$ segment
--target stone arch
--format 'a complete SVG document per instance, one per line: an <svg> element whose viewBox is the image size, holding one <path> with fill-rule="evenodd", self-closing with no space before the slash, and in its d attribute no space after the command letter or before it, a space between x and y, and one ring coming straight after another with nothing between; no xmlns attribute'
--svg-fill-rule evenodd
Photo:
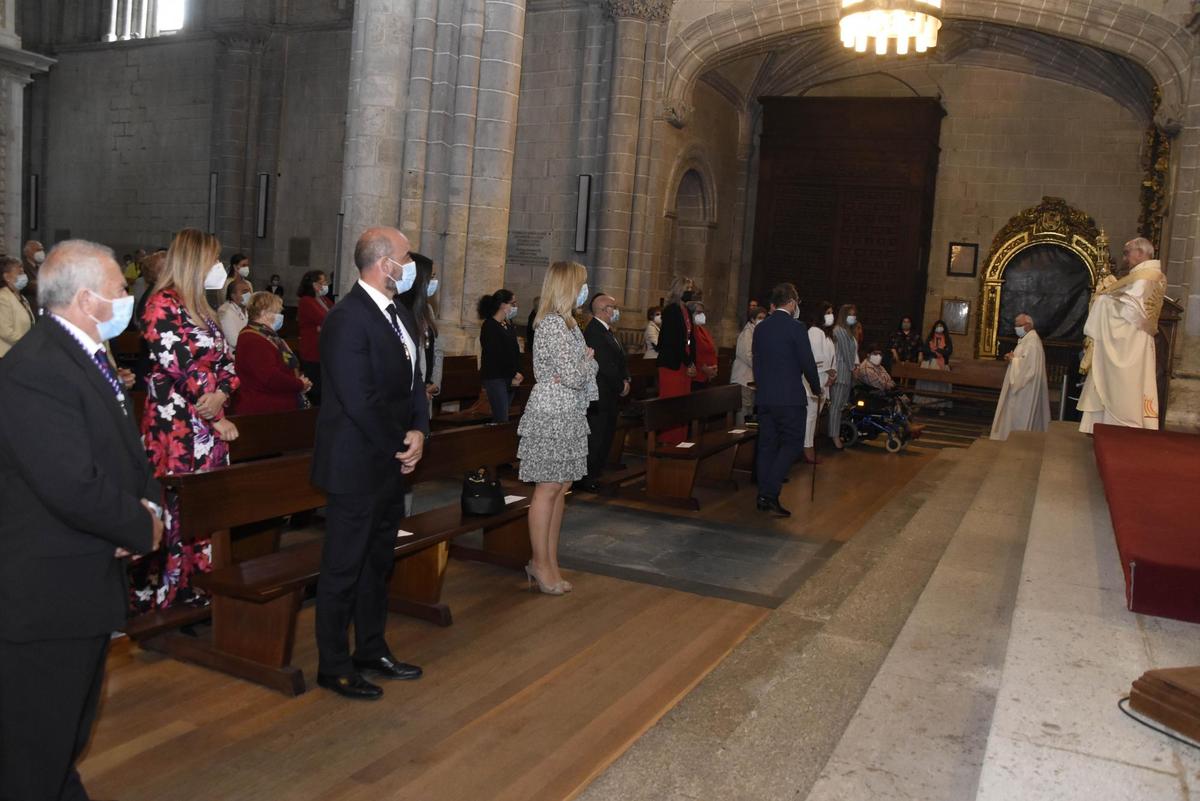
<svg viewBox="0 0 1200 801"><path fill-rule="evenodd" d="M1122 55L1142 66L1153 77L1163 96L1156 120L1166 131L1178 130L1185 106L1186 79L1190 66L1190 36L1186 30L1163 17L1135 7L1106 0L1067 0L1057 7L1036 8L1017 0L960 0L944 15L949 19L999 23L1084 43L1096 48ZM838 0L778 0L769 4L754 2L740 8L722 10L696 20L679 31L668 48L664 101L668 118L681 126L686 120L695 83L705 71L733 59L772 48L807 31L837 26Z"/></svg>
<svg viewBox="0 0 1200 801"><path fill-rule="evenodd" d="M712 170L702 152L697 148L691 148L680 155L671 171L667 182L662 213L666 223L663 240L662 258L657 260L652 285L655 290L663 290L681 269L693 270L692 277L702 284L706 279L705 269L710 260L708 250L712 230L717 226L718 197Z"/></svg>

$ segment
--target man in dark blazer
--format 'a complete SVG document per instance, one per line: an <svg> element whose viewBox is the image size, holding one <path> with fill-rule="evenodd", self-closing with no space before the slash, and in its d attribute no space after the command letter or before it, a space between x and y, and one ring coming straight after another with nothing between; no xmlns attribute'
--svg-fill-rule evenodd
<svg viewBox="0 0 1200 801"><path fill-rule="evenodd" d="M752 348L759 426L757 441L757 474L758 488L757 509L785 516L791 515L779 502L781 487L791 466L803 451L806 417L806 391L802 382L806 380L816 396L820 396L821 384L805 325L798 321L799 299L794 284L782 283L772 290L770 302L771 314L755 328Z"/></svg>
<svg viewBox="0 0 1200 801"><path fill-rule="evenodd" d="M57 244L40 269L39 297L46 314L0 363L0 797L6 801L86 801L88 796L73 765L87 743L96 712L111 633L125 626L128 601L125 556L157 549L163 532L158 507L162 495L146 457L124 389L104 354L103 341L124 329L132 312L133 298L126 294L124 278L109 248L78 240Z"/></svg>
<svg viewBox="0 0 1200 801"><path fill-rule="evenodd" d="M592 317L584 331L585 341L593 350L598 369L596 377L599 398L589 405L587 416L590 431L588 441L588 473L581 482L581 488L592 493L598 490L597 482L603 471L616 429L620 399L630 392L630 378L625 350L611 329L620 317L616 299L606 294L598 294L592 300L590 306Z"/></svg>
<svg viewBox="0 0 1200 801"><path fill-rule="evenodd" d="M319 655L318 684L351 699L377 699L383 690L363 677L362 672L390 679L416 679L422 669L395 660L384 638L388 604L388 584L395 562L393 551L400 522L404 516L405 474L412 473L421 457L429 426L429 409L417 360L417 328L407 308L392 299L411 288L417 274L407 238L395 228L372 228L362 234L354 251L360 279L329 313L321 329L322 398L313 457L312 482L327 493L327 526L317 590L316 630ZM351 619L355 627L355 651L352 659L346 639Z"/></svg>

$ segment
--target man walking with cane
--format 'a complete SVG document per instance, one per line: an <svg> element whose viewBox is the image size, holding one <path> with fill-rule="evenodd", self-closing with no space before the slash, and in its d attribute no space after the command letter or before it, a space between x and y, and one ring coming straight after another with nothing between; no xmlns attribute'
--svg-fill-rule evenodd
<svg viewBox="0 0 1200 801"><path fill-rule="evenodd" d="M783 282L772 290L770 300L771 313L755 330L752 350L759 424L757 447L758 510L784 517L791 515L779 502L780 491L789 469L803 451L806 420L807 393L802 381L806 381L817 397L821 391L821 382L805 325L799 321L799 299L795 285Z"/></svg>

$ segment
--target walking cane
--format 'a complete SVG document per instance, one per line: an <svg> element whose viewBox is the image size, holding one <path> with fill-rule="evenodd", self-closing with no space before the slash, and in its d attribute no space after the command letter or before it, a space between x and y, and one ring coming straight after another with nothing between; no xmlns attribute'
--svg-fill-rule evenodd
<svg viewBox="0 0 1200 801"><path fill-rule="evenodd" d="M818 461L815 448L816 442L816 436L814 430L814 456L812 465L812 473L811 486L810 501L815 503L816 472L817 474ZM818 395L817 400L818 407L817 418L813 425L819 425L820 416L822 408L822 396Z"/></svg>

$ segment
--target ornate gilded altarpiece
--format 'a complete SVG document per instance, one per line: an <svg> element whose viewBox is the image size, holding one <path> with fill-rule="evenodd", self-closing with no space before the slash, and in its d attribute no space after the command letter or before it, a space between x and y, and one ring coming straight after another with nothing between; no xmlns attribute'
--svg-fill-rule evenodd
<svg viewBox="0 0 1200 801"><path fill-rule="evenodd" d="M979 324L976 331L976 354L978 358L994 358L998 355L1002 304L1006 270L1017 256L1028 249L1049 246L1063 248L1075 256L1087 267L1089 290L1093 289L1099 279L1113 270L1106 236L1089 215L1068 205L1064 199L1046 196L1039 205L1024 210L1010 220L995 237L986 262L979 304Z"/></svg>

